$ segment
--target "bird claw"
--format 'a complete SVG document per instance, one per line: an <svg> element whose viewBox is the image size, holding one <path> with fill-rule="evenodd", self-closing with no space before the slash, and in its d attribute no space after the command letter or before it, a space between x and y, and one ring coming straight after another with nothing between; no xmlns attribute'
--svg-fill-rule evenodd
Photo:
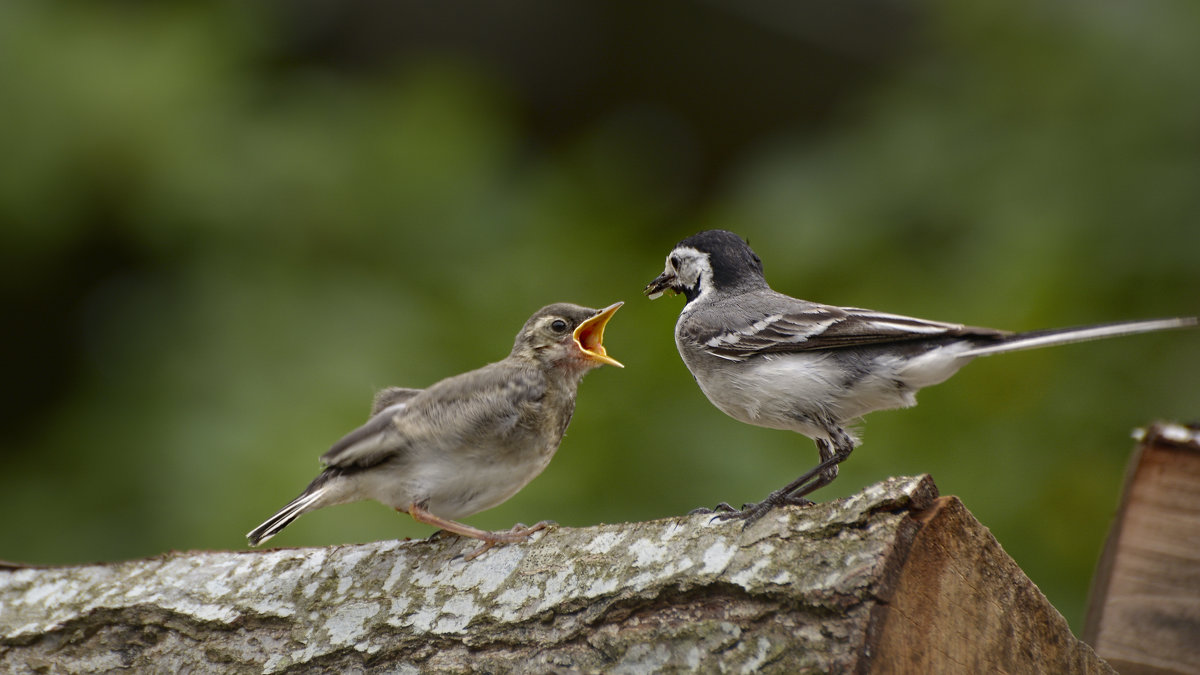
<svg viewBox="0 0 1200 675"><path fill-rule="evenodd" d="M495 546L497 542L493 540L486 540L483 544L471 552L463 555L464 562L468 562L473 560L489 550Z"/></svg>
<svg viewBox="0 0 1200 675"><path fill-rule="evenodd" d="M521 537L518 541L525 541L535 532L554 527L560 526L556 521L548 520L543 520L531 526L526 526L522 523L515 524L508 532L500 533L506 536L514 536ZM514 543L507 540L505 543Z"/></svg>
<svg viewBox="0 0 1200 675"><path fill-rule="evenodd" d="M746 505L743 509L730 512L720 513L714 515L710 522L737 520L743 520L743 529L747 528L775 507L765 500L764 502Z"/></svg>
<svg viewBox="0 0 1200 675"><path fill-rule="evenodd" d="M760 503L745 503L740 510L735 510L726 503L719 504L717 508L722 511L713 516L710 522L736 520L743 520L743 528L747 528L776 507L785 505L800 506L810 506L816 503L804 497L774 493Z"/></svg>
<svg viewBox="0 0 1200 675"><path fill-rule="evenodd" d="M725 502L721 502L711 509L706 507L699 507L688 512L689 515L736 512L737 510L727 503Z"/></svg>
<svg viewBox="0 0 1200 675"><path fill-rule="evenodd" d="M557 527L558 523L548 520L537 522L532 526L526 526L521 523L517 523L509 531L493 532L488 533L481 538L484 543L473 551L463 556L464 561L471 561L493 548L498 544L519 543L527 541L533 533L552 527Z"/></svg>

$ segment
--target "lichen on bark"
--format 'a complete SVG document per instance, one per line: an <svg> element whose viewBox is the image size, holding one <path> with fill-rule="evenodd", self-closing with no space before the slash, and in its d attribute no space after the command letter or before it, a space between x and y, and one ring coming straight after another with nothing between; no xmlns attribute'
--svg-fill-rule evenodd
<svg viewBox="0 0 1200 675"><path fill-rule="evenodd" d="M937 492L927 477L889 479L852 497L811 507L779 509L748 528L702 515L543 532L530 543L499 547L468 563L461 558L474 544L449 535L420 541L258 551L173 553L150 559L62 568L25 568L0 571L0 670L15 672L40 669L102 672L115 668L219 668L227 672L283 672L295 669L377 668L387 672L557 670L636 672L659 669L825 671L851 667L866 642L877 595L894 575L895 553L916 527L909 511L927 506Z"/></svg>

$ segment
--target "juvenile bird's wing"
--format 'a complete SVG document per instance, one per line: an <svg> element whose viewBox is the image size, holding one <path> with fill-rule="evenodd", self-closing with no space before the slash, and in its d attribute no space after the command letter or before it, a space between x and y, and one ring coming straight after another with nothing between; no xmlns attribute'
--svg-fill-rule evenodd
<svg viewBox="0 0 1200 675"><path fill-rule="evenodd" d="M997 337L1004 335L1002 331L934 321L858 308L839 307L809 302L772 292L761 296L738 296L724 301L707 310L706 316L692 316L680 323L680 335L700 346L710 354L729 360L740 361L759 354L781 353L842 348L931 338L964 336ZM721 321L712 320L719 316Z"/></svg>
<svg viewBox="0 0 1200 675"><path fill-rule="evenodd" d="M503 361L479 369L449 378L382 409L361 426L338 441L320 459L326 466L365 468L411 452L413 447L450 448L466 445L485 445L512 432L533 414L545 393L546 383L536 370L513 366Z"/></svg>
<svg viewBox="0 0 1200 675"><path fill-rule="evenodd" d="M386 408L407 403L407 401L423 391L420 389L406 388L391 386L377 392L374 398L370 415L374 416Z"/></svg>

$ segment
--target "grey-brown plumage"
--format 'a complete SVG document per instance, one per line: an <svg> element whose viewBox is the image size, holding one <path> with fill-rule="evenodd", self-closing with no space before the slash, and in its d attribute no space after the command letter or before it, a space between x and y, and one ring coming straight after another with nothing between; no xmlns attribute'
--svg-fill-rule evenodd
<svg viewBox="0 0 1200 675"><path fill-rule="evenodd" d="M298 497L246 536L252 545L261 544L304 513L330 505L373 499L411 515L417 520L486 542L476 555L495 543L521 541L543 525L499 533L486 532L453 521L498 505L516 493L543 470L557 450L574 410L577 388L585 373L601 364L622 365L608 356L602 342L604 327L622 302L599 311L561 302L542 308L524 324L508 357L476 370L450 377L422 390L393 387L378 392L368 422L339 440L320 458L326 468Z"/></svg>

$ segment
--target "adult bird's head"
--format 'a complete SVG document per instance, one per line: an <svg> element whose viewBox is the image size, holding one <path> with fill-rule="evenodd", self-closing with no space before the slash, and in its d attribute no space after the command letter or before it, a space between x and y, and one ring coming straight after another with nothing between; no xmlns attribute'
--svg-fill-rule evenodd
<svg viewBox="0 0 1200 675"><path fill-rule="evenodd" d="M698 233L679 242L667 257L664 272L646 286L643 293L655 300L665 292L685 294L688 302L715 294L737 293L767 286L763 272L762 262L745 241L735 234L724 230L711 230Z"/></svg>

